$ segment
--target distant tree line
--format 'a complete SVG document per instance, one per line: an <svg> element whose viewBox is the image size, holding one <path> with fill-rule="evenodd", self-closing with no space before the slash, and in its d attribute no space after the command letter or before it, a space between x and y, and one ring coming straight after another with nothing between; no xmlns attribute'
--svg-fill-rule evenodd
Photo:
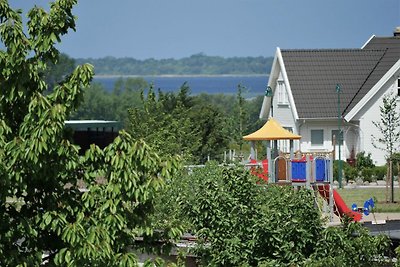
<svg viewBox="0 0 400 267"><path fill-rule="evenodd" d="M75 60L77 64L89 63L94 65L96 75L181 75L212 75L235 74L241 74L252 75L269 73L273 62L273 57L238 57L226 58L218 56L208 56L202 53L180 59L151 59L140 60L132 58L124 58L106 57L97 59L89 58L79 58Z"/></svg>

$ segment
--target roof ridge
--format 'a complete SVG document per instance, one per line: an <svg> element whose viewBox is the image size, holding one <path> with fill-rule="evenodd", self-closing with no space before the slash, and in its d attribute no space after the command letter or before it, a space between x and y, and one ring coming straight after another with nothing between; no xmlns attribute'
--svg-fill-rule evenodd
<svg viewBox="0 0 400 267"><path fill-rule="evenodd" d="M349 102L348 104L341 114L343 116L347 110L361 90L370 77L377 67L381 61L383 57L384 57L388 50L388 48L386 48L386 49L379 50L382 51L384 50L384 52L380 58L376 63L360 87ZM367 48L366 50L368 50Z"/></svg>
<svg viewBox="0 0 400 267"><path fill-rule="evenodd" d="M400 39L400 37L398 36L375 36L375 38L384 39Z"/></svg>
<svg viewBox="0 0 400 267"><path fill-rule="evenodd" d="M371 49L353 48L328 48L326 49L281 49L282 52L339 52L337 51L346 52L364 52L366 51L371 52L369 51L382 52L387 50L385 49Z"/></svg>

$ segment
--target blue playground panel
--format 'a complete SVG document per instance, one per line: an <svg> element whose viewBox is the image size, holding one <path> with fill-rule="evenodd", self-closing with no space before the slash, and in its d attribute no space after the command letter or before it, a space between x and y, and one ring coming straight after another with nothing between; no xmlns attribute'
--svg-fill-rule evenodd
<svg viewBox="0 0 400 267"><path fill-rule="evenodd" d="M315 178L317 182L321 182L328 181L329 179L329 169L326 167L329 166L330 161L325 159L317 159L319 158L315 159ZM292 181L299 182L305 182L306 180L306 161L302 160L293 160L292 163Z"/></svg>
<svg viewBox="0 0 400 267"><path fill-rule="evenodd" d="M292 169L292 181L305 182L306 180L306 161L292 161L292 165L291 163Z"/></svg>
<svg viewBox="0 0 400 267"><path fill-rule="evenodd" d="M316 181L323 182L321 181L325 181L328 179L326 169L326 160L324 159L315 159L316 175Z"/></svg>

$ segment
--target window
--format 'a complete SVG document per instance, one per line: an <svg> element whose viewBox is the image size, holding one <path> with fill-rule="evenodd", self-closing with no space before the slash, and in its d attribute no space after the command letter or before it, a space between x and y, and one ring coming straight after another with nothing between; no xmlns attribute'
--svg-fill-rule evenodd
<svg viewBox="0 0 400 267"><path fill-rule="evenodd" d="M282 127L285 129L292 133L293 133L293 128L291 127Z"/></svg>
<svg viewBox="0 0 400 267"><path fill-rule="evenodd" d="M311 144L314 145L323 145L324 138L324 133L322 129L317 129L319 130L311 130Z"/></svg>
<svg viewBox="0 0 400 267"><path fill-rule="evenodd" d="M286 90L285 85L283 80L278 80L277 83L278 101L278 105L287 105L289 104L288 100L288 96Z"/></svg>
<svg viewBox="0 0 400 267"><path fill-rule="evenodd" d="M336 138L336 145L338 145L339 144L339 140L340 141L340 145L343 145L343 131L341 131L340 137L339 134L339 130L332 130L332 143L334 139L334 135Z"/></svg>

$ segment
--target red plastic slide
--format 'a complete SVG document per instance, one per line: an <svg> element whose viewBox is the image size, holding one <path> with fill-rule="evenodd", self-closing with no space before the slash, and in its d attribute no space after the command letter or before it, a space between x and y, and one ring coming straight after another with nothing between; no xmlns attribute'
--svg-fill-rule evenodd
<svg viewBox="0 0 400 267"><path fill-rule="evenodd" d="M360 221L362 217L362 214L355 212L348 208L346 204L340 195L336 190L333 190L334 208L334 212L337 216L342 217L345 215L349 216L349 217L353 218L354 221ZM318 190L321 196L329 202L329 185L320 185L319 187L318 185Z"/></svg>

